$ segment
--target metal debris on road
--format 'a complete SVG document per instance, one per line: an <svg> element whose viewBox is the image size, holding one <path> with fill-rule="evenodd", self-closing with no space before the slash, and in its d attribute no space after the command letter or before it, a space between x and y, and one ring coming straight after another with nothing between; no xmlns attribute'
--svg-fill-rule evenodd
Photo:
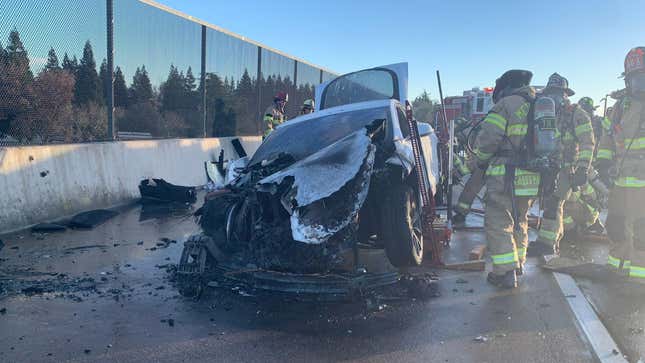
<svg viewBox="0 0 645 363"><path fill-rule="evenodd" d="M489 338L486 336L479 336L475 338L474 337L474 341L480 343L484 343L488 342Z"/></svg>

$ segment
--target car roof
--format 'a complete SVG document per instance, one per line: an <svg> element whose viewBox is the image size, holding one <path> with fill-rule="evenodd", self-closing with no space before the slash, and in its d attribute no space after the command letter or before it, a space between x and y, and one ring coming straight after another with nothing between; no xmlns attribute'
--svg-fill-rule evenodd
<svg viewBox="0 0 645 363"><path fill-rule="evenodd" d="M279 125L278 128L288 127L296 123L305 122L313 119L317 119L324 116L348 112L365 109L384 107L388 107L393 104L399 104L398 100L390 99L382 99L380 100L366 101L333 107L324 109L324 110L304 115L299 116Z"/></svg>

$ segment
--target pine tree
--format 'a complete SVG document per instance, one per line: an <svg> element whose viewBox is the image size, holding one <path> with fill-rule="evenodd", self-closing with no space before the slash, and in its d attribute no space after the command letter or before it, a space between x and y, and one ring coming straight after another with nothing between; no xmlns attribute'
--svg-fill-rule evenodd
<svg viewBox="0 0 645 363"><path fill-rule="evenodd" d="M181 107L193 110L197 110L200 103L199 93L197 92L196 81L190 66L187 71L184 79L185 89L185 93L183 99L183 103Z"/></svg>
<svg viewBox="0 0 645 363"><path fill-rule="evenodd" d="M83 56L77 69L75 91L75 103L79 105L94 102L101 104L103 100L102 95L103 94L100 80L97 72L91 44L89 40L84 45Z"/></svg>
<svg viewBox="0 0 645 363"><path fill-rule="evenodd" d="M67 53L68 52L65 52L62 63L62 68L72 74L76 73L75 72L75 67L69 57Z"/></svg>
<svg viewBox="0 0 645 363"><path fill-rule="evenodd" d="M2 44L2 42L0 42L0 64L2 64L7 60L8 56L8 54L6 50Z"/></svg>
<svg viewBox="0 0 645 363"><path fill-rule="evenodd" d="M8 61L13 65L14 71L19 77L23 77L23 81L30 82L33 80L33 74L30 69L28 55L20 38L18 31L14 29L10 32L9 43L6 49Z"/></svg>
<svg viewBox="0 0 645 363"><path fill-rule="evenodd" d="M236 102L234 104L237 111L236 132L240 134L255 134L257 131L256 121L257 117L256 113L257 103L257 95L256 84L250 76L247 69L245 70L238 83L238 85L235 91L235 98Z"/></svg>
<svg viewBox="0 0 645 363"><path fill-rule="evenodd" d="M45 70L50 71L56 70L60 70L61 68L59 64L59 61L55 51L52 46L50 49L48 53L48 58L47 63L45 66Z"/></svg>
<svg viewBox="0 0 645 363"><path fill-rule="evenodd" d="M33 91L33 75L29 67L29 60L18 32L14 30L10 32L9 42L6 48L0 48L0 119L7 123L2 127L12 129L12 136L25 141L32 140L35 135L34 130L36 130L33 109L34 102Z"/></svg>
<svg viewBox="0 0 645 363"><path fill-rule="evenodd" d="M130 93L131 103L133 104L145 102L152 100L154 96L150 79L144 65L140 68L137 68L133 77L133 81L130 89Z"/></svg>
<svg viewBox="0 0 645 363"><path fill-rule="evenodd" d="M192 70L190 66L189 66L186 73L185 80L185 85L186 91L191 92L195 90L196 88L196 80L192 72Z"/></svg>
<svg viewBox="0 0 645 363"><path fill-rule="evenodd" d="M117 66L115 71L114 78L114 107L127 107L128 103L128 91L127 86L125 82L124 76L121 69Z"/></svg>
<svg viewBox="0 0 645 363"><path fill-rule="evenodd" d="M429 93L424 89L422 93L414 99L412 103L414 115L417 120L424 122L428 122L432 117L434 106Z"/></svg>
<svg viewBox="0 0 645 363"><path fill-rule="evenodd" d="M108 99L110 91L110 84L111 82L110 77L107 66L107 62L105 58L104 58L100 66L99 75L99 79L101 80L104 102L106 104L108 103Z"/></svg>
<svg viewBox="0 0 645 363"><path fill-rule="evenodd" d="M186 83L185 78L173 64L171 66L167 80L161 85L161 109L167 111L171 111L181 109L183 105L185 97L185 91Z"/></svg>

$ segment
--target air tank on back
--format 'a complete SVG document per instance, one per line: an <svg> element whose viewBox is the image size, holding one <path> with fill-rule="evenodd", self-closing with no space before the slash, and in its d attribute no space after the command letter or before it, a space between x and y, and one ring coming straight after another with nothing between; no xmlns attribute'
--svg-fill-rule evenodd
<svg viewBox="0 0 645 363"><path fill-rule="evenodd" d="M556 122L556 111L555 102L550 98L545 96L541 96L535 101L534 112L534 128L533 132L534 140L534 153L537 158L547 158L553 156L558 150L558 142Z"/></svg>

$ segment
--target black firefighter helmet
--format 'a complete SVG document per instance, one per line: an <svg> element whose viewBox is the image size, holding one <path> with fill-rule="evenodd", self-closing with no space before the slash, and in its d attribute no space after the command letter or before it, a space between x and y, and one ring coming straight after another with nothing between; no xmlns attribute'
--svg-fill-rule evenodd
<svg viewBox="0 0 645 363"><path fill-rule="evenodd" d="M574 95L576 93L569 87L569 83L567 79L556 72L551 75L548 80L547 84L544 89L545 91L549 89L558 89L562 90L569 97Z"/></svg>
<svg viewBox="0 0 645 363"><path fill-rule="evenodd" d="M493 93L493 101L496 103L502 98L509 95L512 90L520 88L529 85L531 81L533 75L531 71L525 70L509 70L496 80L495 89Z"/></svg>

